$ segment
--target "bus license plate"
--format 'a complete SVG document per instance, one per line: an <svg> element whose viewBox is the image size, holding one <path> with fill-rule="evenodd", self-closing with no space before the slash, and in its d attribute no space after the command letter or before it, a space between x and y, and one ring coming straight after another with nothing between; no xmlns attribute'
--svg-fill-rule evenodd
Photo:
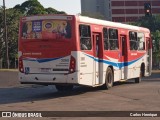
<svg viewBox="0 0 160 120"><path fill-rule="evenodd" d="M51 68L41 68L41 72L49 73L51 70Z"/></svg>

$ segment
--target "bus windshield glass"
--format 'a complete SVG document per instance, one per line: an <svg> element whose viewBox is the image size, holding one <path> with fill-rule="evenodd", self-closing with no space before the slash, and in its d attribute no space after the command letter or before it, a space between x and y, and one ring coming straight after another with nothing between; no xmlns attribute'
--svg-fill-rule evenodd
<svg viewBox="0 0 160 120"><path fill-rule="evenodd" d="M21 39L27 40L27 39L31 40L32 39L70 39L71 37L71 23L69 21L65 20L34 20L32 21L22 21L21 28Z"/></svg>

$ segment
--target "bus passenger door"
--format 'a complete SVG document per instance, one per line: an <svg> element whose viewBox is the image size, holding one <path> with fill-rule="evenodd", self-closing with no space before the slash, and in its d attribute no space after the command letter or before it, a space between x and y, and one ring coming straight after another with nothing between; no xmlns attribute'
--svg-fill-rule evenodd
<svg viewBox="0 0 160 120"><path fill-rule="evenodd" d="M93 75L95 76L93 77L95 82L94 81L95 86L96 84L100 84L101 82L100 83L101 77L102 76L101 73L102 73L100 67L100 61L99 63L100 59L102 52L101 53L102 47L100 47L101 43L101 34L97 33L93 33L93 37L92 35L93 39L93 46L94 60L94 66L93 64L94 68L93 74L94 73Z"/></svg>
<svg viewBox="0 0 160 120"><path fill-rule="evenodd" d="M120 67L121 79L124 80L122 79L127 79L128 71L127 58L128 54L127 49L127 44L126 35L121 35L120 38L120 43L121 47L120 51L121 49L120 56L120 63L121 63Z"/></svg>
<svg viewBox="0 0 160 120"><path fill-rule="evenodd" d="M146 39L146 47L147 55L146 64L147 66L146 70L146 74L147 76L151 75L152 65L152 51L151 47L152 49L151 39L147 38Z"/></svg>

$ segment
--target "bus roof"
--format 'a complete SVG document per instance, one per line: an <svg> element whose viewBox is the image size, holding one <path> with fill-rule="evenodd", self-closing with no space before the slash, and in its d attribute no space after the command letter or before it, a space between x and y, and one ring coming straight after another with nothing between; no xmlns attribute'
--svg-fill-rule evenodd
<svg viewBox="0 0 160 120"><path fill-rule="evenodd" d="M32 16L22 17L21 20L24 21L28 21L41 20L52 20L56 19L57 21L57 19L64 20L72 20L72 19L74 15L70 15L56 14L49 14L45 15L38 15Z"/></svg>
<svg viewBox="0 0 160 120"><path fill-rule="evenodd" d="M102 25L112 27L119 28L130 29L128 30L142 31L150 33L150 30L146 28L142 27L135 26L131 25L124 24L116 22L114 22L103 20L93 18L82 16L77 16L76 15L77 19L79 19L79 22L81 22L93 24Z"/></svg>
<svg viewBox="0 0 160 120"><path fill-rule="evenodd" d="M116 22L114 22L103 20L93 18L77 15L74 17L76 17L79 22L88 23L90 24L94 24L106 26L118 28L122 28L132 30L138 31L142 31L150 33L150 30L146 28L136 26L124 24ZM32 16L22 17L21 20L24 21L40 20L45 19L55 19L68 20L72 20L72 19L74 16L75 15L70 15L54 14L49 14L51 15L47 14L49 15L40 15Z"/></svg>

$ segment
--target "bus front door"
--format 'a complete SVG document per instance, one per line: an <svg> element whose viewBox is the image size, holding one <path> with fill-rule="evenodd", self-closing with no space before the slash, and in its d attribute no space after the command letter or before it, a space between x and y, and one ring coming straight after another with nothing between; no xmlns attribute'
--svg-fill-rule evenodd
<svg viewBox="0 0 160 120"><path fill-rule="evenodd" d="M93 67L94 65L94 69L93 73L94 77L93 76L94 80L94 84L96 85L101 84L102 81L101 80L102 75L101 75L103 72L100 62L100 59L102 52L101 53L102 47L100 47L101 43L101 34L99 33L93 33L93 47L94 53L93 51L94 55L94 63Z"/></svg>
<svg viewBox="0 0 160 120"><path fill-rule="evenodd" d="M121 49L120 56L121 56L120 59L121 63L120 67L121 77L120 79L125 80L127 79L128 73L128 66L126 61L127 61L128 52L127 51L127 43L126 36L125 35L121 35L120 38L121 47L120 51Z"/></svg>
<svg viewBox="0 0 160 120"><path fill-rule="evenodd" d="M150 38L146 38L146 47L147 53L147 57L146 61L147 59L146 63L147 67L146 72L146 76L147 76L151 75L152 67L152 51L151 47L152 49L151 39Z"/></svg>

